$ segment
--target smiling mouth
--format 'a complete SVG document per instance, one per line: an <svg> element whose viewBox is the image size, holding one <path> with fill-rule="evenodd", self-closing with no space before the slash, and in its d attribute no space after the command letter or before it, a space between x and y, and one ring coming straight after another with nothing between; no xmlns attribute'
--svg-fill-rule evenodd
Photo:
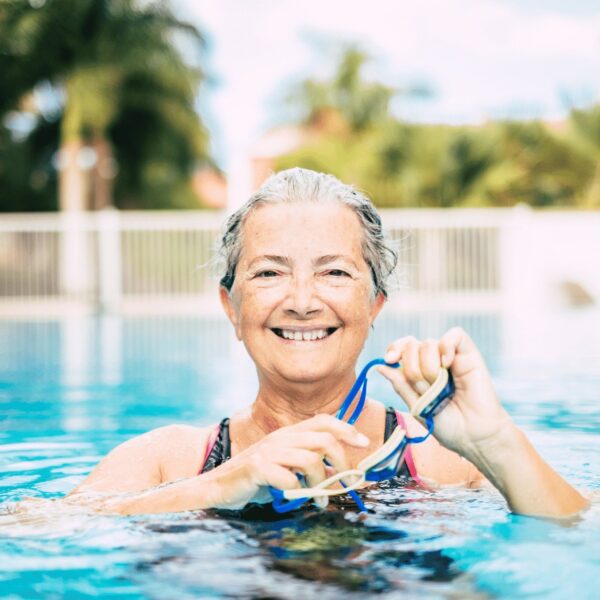
<svg viewBox="0 0 600 600"><path fill-rule="evenodd" d="M327 338L339 328L335 327L331 327L329 328L315 329L302 331L277 328L273 328L271 329L277 336L290 341L304 341L308 342L313 341L318 341Z"/></svg>

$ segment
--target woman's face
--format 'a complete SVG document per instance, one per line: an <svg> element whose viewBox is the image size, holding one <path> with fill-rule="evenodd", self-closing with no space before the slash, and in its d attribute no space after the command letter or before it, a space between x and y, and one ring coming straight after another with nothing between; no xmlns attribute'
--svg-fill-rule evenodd
<svg viewBox="0 0 600 600"><path fill-rule="evenodd" d="M235 328L238 338L243 341L261 375L291 382L316 382L331 375L339 375L352 369L367 337L369 328L385 301L381 293L374 299L370 270L363 257L361 244L362 232L358 218L350 208L336 202L320 204L298 203L264 205L251 212L243 227L243 246L231 295L221 288L221 296L225 309Z"/></svg>

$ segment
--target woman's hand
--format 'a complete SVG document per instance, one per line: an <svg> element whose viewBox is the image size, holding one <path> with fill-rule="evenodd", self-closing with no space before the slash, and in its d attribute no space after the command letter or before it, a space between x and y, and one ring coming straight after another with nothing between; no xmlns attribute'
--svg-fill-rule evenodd
<svg viewBox="0 0 600 600"><path fill-rule="evenodd" d="M321 414L294 425L277 429L222 465L200 477L213 482L216 496L211 500L214 507L232 509L241 508L249 502L267 502L271 500L267 485L282 489L293 489L301 487L296 472L304 475L310 488L315 486L331 474L323 462L324 457L335 471L342 472L349 468L343 444L364 448L369 445L369 440L352 426L326 414ZM323 498L319 500L322 506L326 505L327 499Z"/></svg>
<svg viewBox="0 0 600 600"><path fill-rule="evenodd" d="M271 500L267 486L271 485L280 489L291 489L301 487L295 473L303 473L309 486L315 486L332 474L323 462L324 457L335 471L348 470L345 445L366 449L370 441L352 426L326 414L321 414L291 426L278 429L216 468L204 474L181 478L158 485L152 484L132 489L131 485L115 489L114 482L103 486L102 473L98 474L94 485L80 487L64 501L87 506L99 511L131 515L215 508L238 509L250 502L267 502ZM144 440L142 435L132 449L131 444L124 444L112 452L103 462L106 469L120 463L131 465L144 455L138 447ZM166 431L170 446L174 445L172 435L182 435L179 425L175 431ZM152 437L161 439L158 429ZM325 507L326 498L318 502Z"/></svg>
<svg viewBox="0 0 600 600"><path fill-rule="evenodd" d="M379 367L380 372L392 383L395 390L410 408L437 378L441 366L449 369L453 376L456 390L453 398L435 418L434 436L445 446L468 458L473 452L473 446L490 439L512 426L512 420L497 399L488 370L482 357L471 338L459 327L450 330L439 340L420 341L411 336L394 341L388 348L385 358L387 362L401 362L401 369Z"/></svg>
<svg viewBox="0 0 600 600"><path fill-rule="evenodd" d="M399 339L390 345L385 356L387 362L401 362L402 368L379 367L380 372L391 382L394 388L410 408L435 380L442 366L451 371L455 385L455 396L434 418L434 436L445 446L457 452L472 462L504 496L513 511L523 514L556 517L572 516L587 505L586 499L553 470L540 456L524 434L515 425L496 397L488 370L481 355L470 337L461 328L452 328L439 340L419 341L412 337Z"/></svg>

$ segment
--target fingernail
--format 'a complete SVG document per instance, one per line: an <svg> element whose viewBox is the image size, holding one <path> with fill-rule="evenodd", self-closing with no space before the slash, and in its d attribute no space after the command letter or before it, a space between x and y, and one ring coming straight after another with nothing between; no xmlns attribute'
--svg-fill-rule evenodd
<svg viewBox="0 0 600 600"><path fill-rule="evenodd" d="M390 363L394 362L394 353L387 351L384 357L384 359L386 363Z"/></svg>
<svg viewBox="0 0 600 600"><path fill-rule="evenodd" d="M370 441L368 437L363 434L359 433L358 434L356 438L358 444L365 447L369 445Z"/></svg>
<svg viewBox="0 0 600 600"><path fill-rule="evenodd" d="M414 383L414 387L420 395L422 395L426 393L430 386L424 381L418 381Z"/></svg>

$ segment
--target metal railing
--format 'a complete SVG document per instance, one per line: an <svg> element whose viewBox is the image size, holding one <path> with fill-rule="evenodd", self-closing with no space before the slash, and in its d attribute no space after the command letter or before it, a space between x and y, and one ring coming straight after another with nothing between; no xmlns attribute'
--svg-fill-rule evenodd
<svg viewBox="0 0 600 600"><path fill-rule="evenodd" d="M149 309L188 302L197 309L208 296L216 299L217 277L209 265L213 256L215 241L225 217L223 213L205 211L175 212L121 212L110 210L94 213L0 215L0 314L17 309L26 312L31 306L80 306L92 310ZM497 301L515 288L523 288L531 274L540 271L539 265L525 267L532 250L532 227L539 231L572 221L573 239L587 227L588 235L594 237L592 223L598 223L598 240L600 236L600 215L570 214L546 215L517 207L517 209L382 210L382 217L389 236L396 242L399 253L399 292L394 297L418 307L428 302L446 302L453 296L460 305L470 299L476 302ZM538 253L543 261L543 247Z"/></svg>

